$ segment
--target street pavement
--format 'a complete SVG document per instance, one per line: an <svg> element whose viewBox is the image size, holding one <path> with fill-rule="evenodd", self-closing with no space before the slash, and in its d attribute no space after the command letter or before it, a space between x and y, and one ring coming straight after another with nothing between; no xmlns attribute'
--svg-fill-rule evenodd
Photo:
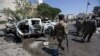
<svg viewBox="0 0 100 56"><path fill-rule="evenodd" d="M40 44L38 48L36 43L41 43L39 42L34 41L34 39L28 38L30 39L25 39L22 43L18 44L14 43L9 43L4 40L3 37L0 37L0 56L58 56L56 52L58 52L59 56L100 56L100 33L94 33L94 35L92 37L91 42L83 42L85 43L80 42L80 38L81 40L82 36L75 36L74 34L76 31L75 26L74 28L73 24L69 23L68 29L69 29L68 39L69 41L68 40L69 46L69 47L68 49L66 45L66 41L65 39L63 44L65 48L65 50L63 51L60 50L56 51L57 49L57 44L58 44L56 40L55 38L55 40L51 37L46 41L49 41L49 45L44 46L43 44ZM43 42L44 41L40 42L43 43ZM34 43L35 45L35 46L33 45ZM34 47L36 48L33 48ZM47 48L44 48L45 47Z"/></svg>
<svg viewBox="0 0 100 56"><path fill-rule="evenodd" d="M74 32L76 31L75 27L72 24L69 24L69 31L71 31L70 34L68 35L68 40L69 40L69 48L67 48L67 46L66 46L66 41L65 40L63 44L65 48L65 50L64 51L58 51L59 54L59 56L100 56L100 34L99 33L94 33L91 40L91 42L81 42L80 40L81 40L82 36L75 36L75 35L73 35ZM50 45L53 46L53 48L57 49L57 43L56 43L56 40L51 41L52 44ZM55 45L53 43L55 43ZM72 31L73 31L73 32ZM72 33L72 34L71 34ZM53 56L53 55L52 55ZM57 56L57 55L56 56Z"/></svg>
<svg viewBox="0 0 100 56"><path fill-rule="evenodd" d="M98 33L94 33L94 35L92 37L91 42L82 42L80 41L82 37L81 35L81 37L73 35L74 34L71 34L73 30L74 33L76 31L75 27L71 24L69 24L69 31L71 31L71 32L68 36L69 44L69 49L67 49L66 42L63 43L64 46L65 44L65 51L62 51L63 54L59 54L59 56L100 56L100 34Z"/></svg>

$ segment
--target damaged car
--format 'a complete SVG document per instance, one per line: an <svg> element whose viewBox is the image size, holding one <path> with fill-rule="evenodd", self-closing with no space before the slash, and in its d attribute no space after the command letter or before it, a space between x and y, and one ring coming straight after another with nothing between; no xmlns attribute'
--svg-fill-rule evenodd
<svg viewBox="0 0 100 56"><path fill-rule="evenodd" d="M9 26L6 26L6 35L7 39L9 36L10 40L11 38L15 39L18 38L22 40L24 37L30 37L34 35L38 35L39 37L39 35L44 36L48 36L46 35L50 36L52 33L54 29L54 25L51 21L43 22L42 21L40 18L31 18L33 19L28 19L22 20L16 23L15 22Z"/></svg>
<svg viewBox="0 0 100 56"><path fill-rule="evenodd" d="M49 21L44 21L43 23L44 27L44 31L42 32L46 35L50 35L49 36L53 35L54 26L57 25L53 22L50 21L52 20L47 20Z"/></svg>
<svg viewBox="0 0 100 56"><path fill-rule="evenodd" d="M16 42L18 40L23 41L21 40L25 37L30 37L32 35L39 35L43 34L43 30L42 26L43 28L42 23L40 18L31 18L33 19L28 19L22 20L18 22L8 23L5 25L6 27L5 31L6 35L5 36L5 40L10 41Z"/></svg>
<svg viewBox="0 0 100 56"><path fill-rule="evenodd" d="M18 36L22 37L26 36L37 35L41 35L43 30L42 28L42 26L43 28L42 23L40 18L31 18L33 19L29 19L23 20L19 22L18 22L17 26L17 30L16 28Z"/></svg>

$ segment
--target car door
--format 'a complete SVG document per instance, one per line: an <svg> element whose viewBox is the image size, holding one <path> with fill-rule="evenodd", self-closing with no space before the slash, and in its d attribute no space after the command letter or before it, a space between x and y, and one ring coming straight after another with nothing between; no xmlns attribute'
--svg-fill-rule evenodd
<svg viewBox="0 0 100 56"><path fill-rule="evenodd" d="M29 21L28 20L24 20L19 22L17 28L18 26L18 32L22 34L23 35L29 35Z"/></svg>

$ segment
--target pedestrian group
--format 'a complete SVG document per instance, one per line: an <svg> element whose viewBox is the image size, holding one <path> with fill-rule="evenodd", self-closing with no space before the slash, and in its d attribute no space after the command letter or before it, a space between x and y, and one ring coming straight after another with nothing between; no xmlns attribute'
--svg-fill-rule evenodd
<svg viewBox="0 0 100 56"><path fill-rule="evenodd" d="M84 42L90 42L93 34L96 30L96 24L97 26L96 21L96 16L94 15L90 16L92 17L86 17L85 19L79 18L77 18L75 26L77 30L76 35L78 36L82 36L81 41ZM64 48L63 44L62 44L65 39L66 39L67 45L68 48L68 37L67 39L68 31L68 20L66 23L64 20L64 16L65 15L61 14L57 16L59 17L58 18L59 20L55 26L54 33L54 39L57 39L58 43L58 49L64 50ZM86 39L87 37L87 41Z"/></svg>

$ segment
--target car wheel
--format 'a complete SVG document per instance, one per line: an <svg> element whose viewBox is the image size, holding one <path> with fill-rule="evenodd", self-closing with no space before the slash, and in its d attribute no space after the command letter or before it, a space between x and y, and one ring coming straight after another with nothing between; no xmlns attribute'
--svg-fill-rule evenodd
<svg viewBox="0 0 100 56"><path fill-rule="evenodd" d="M45 36L50 36L51 34L51 29L46 29L44 33Z"/></svg>
<svg viewBox="0 0 100 56"><path fill-rule="evenodd" d="M8 42L16 42L15 38L17 37L13 34L7 34L4 39Z"/></svg>

